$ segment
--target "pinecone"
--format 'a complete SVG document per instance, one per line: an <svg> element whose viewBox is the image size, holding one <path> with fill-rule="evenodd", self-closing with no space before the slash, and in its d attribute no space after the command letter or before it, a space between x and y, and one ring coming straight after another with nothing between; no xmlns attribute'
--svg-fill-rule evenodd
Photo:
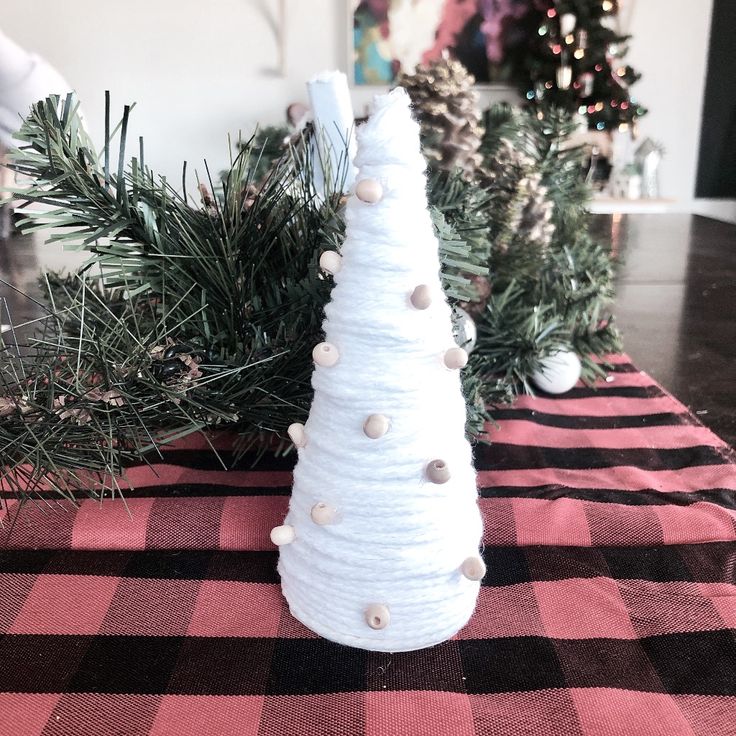
<svg viewBox="0 0 736 736"><path fill-rule="evenodd" d="M520 234L530 242L539 246L544 250L550 245L554 232L554 225L551 221L553 210L553 204L547 197L548 192L547 187L541 185L541 174L536 173L518 182L521 205L518 209L518 216L512 224L516 233Z"/></svg>
<svg viewBox="0 0 736 736"><path fill-rule="evenodd" d="M483 187L497 193L506 213L505 222L495 241L495 247L501 252L506 252L512 240L520 237L544 250L549 246L554 233L554 225L551 221L553 210L553 203L548 197L547 187L542 185L541 176L533 159L513 145L508 139L504 138L494 155L488 159L488 164L478 173Z"/></svg>
<svg viewBox="0 0 736 736"><path fill-rule="evenodd" d="M477 93L473 87L475 80L460 62L445 55L439 60L418 66L414 74L402 74L397 82L406 89L413 103L416 115L422 127L424 154L441 169L450 170L460 167L470 179L483 161L479 151L483 134Z"/></svg>

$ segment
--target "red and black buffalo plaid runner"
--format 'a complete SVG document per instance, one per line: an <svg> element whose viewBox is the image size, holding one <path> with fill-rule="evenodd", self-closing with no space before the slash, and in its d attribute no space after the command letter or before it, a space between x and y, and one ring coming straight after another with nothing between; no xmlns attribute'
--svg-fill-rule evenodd
<svg viewBox="0 0 736 736"><path fill-rule="evenodd" d="M281 598L269 530L284 518L290 485L290 459L265 458L256 469L221 470L214 457L192 443L166 452L166 463L131 470L126 509L122 501L29 504L3 538L0 553L0 736L262 736L366 734L373 736L501 736L736 735L736 459L733 452L648 377L619 356L611 380L596 391L580 387L562 398L524 398L500 413L494 446L477 449L487 571L474 618L454 640L425 651L392 655L363 652L319 639L290 617Z"/></svg>

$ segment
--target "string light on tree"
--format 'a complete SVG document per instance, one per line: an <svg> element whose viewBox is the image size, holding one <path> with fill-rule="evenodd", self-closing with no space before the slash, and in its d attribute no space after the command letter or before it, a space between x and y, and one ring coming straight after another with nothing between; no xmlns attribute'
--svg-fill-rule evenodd
<svg viewBox="0 0 736 736"><path fill-rule="evenodd" d="M559 23L561 34L565 36L572 36L573 31L574 31L577 19L574 13L568 12L569 13L564 13L560 16Z"/></svg>
<svg viewBox="0 0 736 736"><path fill-rule="evenodd" d="M538 22L539 34L532 35L530 52L525 58L527 76L524 80L523 92L551 79L557 81L553 88L546 87L548 94L530 96L530 101L537 107L557 106L575 113L591 96L605 101L605 108L591 110L587 105L585 115L589 129L618 128L623 123L631 124L640 116L646 113L646 109L639 105L624 106L622 102L629 102L629 89L639 78L638 73L621 60L625 57L627 37L617 33L611 19L618 11L618 5L611 0L592 3L588 0L540 0L539 16L531 20Z"/></svg>

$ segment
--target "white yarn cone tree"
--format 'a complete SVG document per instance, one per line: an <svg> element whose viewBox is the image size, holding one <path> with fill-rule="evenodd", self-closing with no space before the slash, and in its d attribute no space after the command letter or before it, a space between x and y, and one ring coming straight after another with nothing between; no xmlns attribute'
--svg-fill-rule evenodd
<svg viewBox="0 0 736 736"><path fill-rule="evenodd" d="M341 253L322 254L321 266L334 275L335 284L324 322L325 342L315 347L314 399L306 425L292 425L289 432L299 451L291 500L285 523L272 531L272 540L279 545L282 588L293 615L313 631L336 642L366 649L393 652L420 649L449 639L467 622L474 608L485 567L478 551L482 531L471 448L465 437L466 408L459 373L468 356L454 344L450 308L441 289L438 244L427 207L425 163L420 151L419 125L411 117L410 101L403 88L375 98L373 117L359 129L355 194L347 202L347 234Z"/></svg>

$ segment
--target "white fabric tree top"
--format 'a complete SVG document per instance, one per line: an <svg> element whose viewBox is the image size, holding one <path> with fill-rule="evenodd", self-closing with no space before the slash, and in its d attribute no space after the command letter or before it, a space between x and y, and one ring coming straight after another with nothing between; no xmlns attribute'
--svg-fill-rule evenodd
<svg viewBox="0 0 736 736"><path fill-rule="evenodd" d="M465 437L466 408L458 369L467 356L454 346L450 310L440 283L438 246L427 207L425 163L420 150L419 127L411 116L409 98L401 88L375 98L373 117L358 130L356 194L347 203L347 232L341 259L333 253L328 260L335 284L324 322L325 342L315 350L314 399L307 424L290 429L299 453L289 511L283 526L275 529L271 537L280 547L279 573L292 614L312 630L333 641L372 650L403 651L434 645L452 636L466 623L474 608L484 567L477 551L482 531L471 448Z"/></svg>

